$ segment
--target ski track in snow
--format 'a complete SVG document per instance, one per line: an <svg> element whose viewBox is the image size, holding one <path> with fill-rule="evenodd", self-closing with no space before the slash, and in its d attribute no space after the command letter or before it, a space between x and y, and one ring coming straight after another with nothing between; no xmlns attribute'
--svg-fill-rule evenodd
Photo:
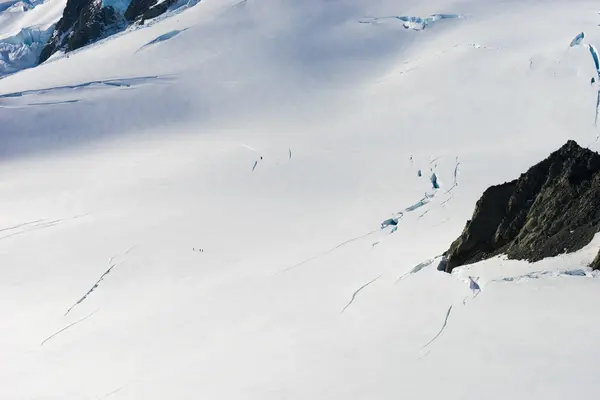
<svg viewBox="0 0 600 400"><path fill-rule="evenodd" d="M245 148L255 152L258 153L258 152L259 151L254 148L246 144L242 143L240 143L240 147L241 146Z"/></svg>
<svg viewBox="0 0 600 400"><path fill-rule="evenodd" d="M450 305L448 309L445 317L444 322L439 332L426 344L421 348L425 348L427 347L435 341L444 331L447 325L449 318L453 305Z"/></svg>
<svg viewBox="0 0 600 400"><path fill-rule="evenodd" d="M54 101L48 102L30 103L18 105L0 105L0 108L7 109L20 109L28 107L45 106L63 105L68 104L78 103L82 101L83 100L76 99L72 99L74 100Z"/></svg>
<svg viewBox="0 0 600 400"><path fill-rule="evenodd" d="M147 47L158 43L164 42L178 35L188 29L183 29L181 30L174 30L161 35L157 37L151 41L147 43L137 50L137 52L141 51Z"/></svg>
<svg viewBox="0 0 600 400"><path fill-rule="evenodd" d="M431 351L431 349L428 349L426 353L418 358L418 360L422 360L423 359L429 355Z"/></svg>
<svg viewBox="0 0 600 400"><path fill-rule="evenodd" d="M452 192L454 188L455 188L459 185L456 184L454 184L444 193L447 194L448 194Z"/></svg>
<svg viewBox="0 0 600 400"><path fill-rule="evenodd" d="M98 288L101 282L112 270L115 266L120 264L113 264L114 258L121 257L125 256L137 246L133 246L124 253L122 254L113 256L110 258L108 263L110 266L100 277L90 289L74 304L67 310L64 316L68 315L70 311L87 299L88 296L97 288Z"/></svg>
<svg viewBox="0 0 600 400"><path fill-rule="evenodd" d="M454 196L454 193L452 193L448 198L441 203L440 202L440 207L444 207Z"/></svg>
<svg viewBox="0 0 600 400"><path fill-rule="evenodd" d="M436 161L442 158L444 156L440 156L436 157L429 161L429 165L431 165Z"/></svg>
<svg viewBox="0 0 600 400"><path fill-rule="evenodd" d="M445 218L445 219L438 223L431 226L430 228L434 228L439 226L449 221L451 219L449 218Z"/></svg>
<svg viewBox="0 0 600 400"><path fill-rule="evenodd" d="M104 395L97 400L99 400L107 398L119 392L129 386L130 385L124 385Z"/></svg>
<svg viewBox="0 0 600 400"><path fill-rule="evenodd" d="M1 228L0 231L1 232L17 229L22 227L25 226L38 223L44 221L44 219L39 219L37 220L36 220L19 224L15 225L11 227L5 228Z"/></svg>
<svg viewBox="0 0 600 400"><path fill-rule="evenodd" d="M365 234L349 239L326 251L289 267L280 271L282 273L289 271L298 267L305 264L315 260L323 256L327 255L344 246L350 243L369 236L379 231L379 228L369 232Z"/></svg>
<svg viewBox="0 0 600 400"><path fill-rule="evenodd" d="M97 310L80 319L70 324L56 332L44 339L40 344L42 347L45 343L61 333L87 319L100 310Z"/></svg>
<svg viewBox="0 0 600 400"><path fill-rule="evenodd" d="M366 288L368 286L373 283L380 278L383 274L380 274L380 275L368 282L364 284L355 291L352 296L350 300L344 307L341 311L340 314L344 313L345 311L354 301L359 292Z"/></svg>
<svg viewBox="0 0 600 400"><path fill-rule="evenodd" d="M429 266L434 263L436 259L441 256L436 256L435 258L429 259L418 264L409 271L399 277L395 282L396 283L397 283L402 280L406 277L410 275L414 274Z"/></svg>
<svg viewBox="0 0 600 400"><path fill-rule="evenodd" d="M0 232L8 232L0 236L0 240L6 239L12 237L28 233L37 230L49 228L63 223L72 220L76 219L90 215L90 213L67 218L52 220L48 221L44 219L41 219L29 222L16 225L12 227L0 229ZM9 231L13 231L17 230L16 232L12 232L8 233Z"/></svg>
<svg viewBox="0 0 600 400"><path fill-rule="evenodd" d="M468 296L463 300L462 304L464 307L469 299L472 300L476 298L481 292L481 290L479 290L472 295L473 296Z"/></svg>

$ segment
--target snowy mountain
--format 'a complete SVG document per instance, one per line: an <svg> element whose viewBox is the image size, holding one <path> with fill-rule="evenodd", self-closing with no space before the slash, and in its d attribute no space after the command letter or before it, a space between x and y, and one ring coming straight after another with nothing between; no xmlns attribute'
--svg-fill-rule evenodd
<svg viewBox="0 0 600 400"><path fill-rule="evenodd" d="M36 0L24 2L9 2L0 7L0 77L43 63L55 54L63 55L127 29L136 29L139 24L143 25L146 19L154 19L159 16L168 17L197 4L198 0L105 0L70 0L66 1L62 0Z"/></svg>
<svg viewBox="0 0 600 400"><path fill-rule="evenodd" d="M8 399L345 399L533 399L598 398L600 391L594 368L599 355L594 339L600 332L596 306L600 293L598 273L588 268L600 245L597 235L581 250L531 263L498 256L445 273L435 270L441 255L460 234L486 188L512 180L571 140L597 152L598 56L600 14L592 1L312 0L207 0L137 23L66 54L62 47L40 66L35 61L63 16L67 1L0 2L0 131L0 312L5 321L0 330L0 397Z"/></svg>

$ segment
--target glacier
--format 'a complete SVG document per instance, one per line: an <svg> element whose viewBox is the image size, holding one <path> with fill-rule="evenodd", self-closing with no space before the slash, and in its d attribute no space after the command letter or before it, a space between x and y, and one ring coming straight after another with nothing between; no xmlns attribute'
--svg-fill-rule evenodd
<svg viewBox="0 0 600 400"><path fill-rule="evenodd" d="M598 71L588 48L567 48L575 33L585 31L585 43L600 43L595 1L409 0L203 0L194 7L174 10L169 18L158 18L32 68L5 75L0 82L0 286L0 355L0 386L2 399L186 400L191 399L305 400L422 399L504 400L600 398L598 379L600 277L586 267L599 251L600 235L581 251L530 263L498 257L455 269L451 275L436 271L449 244L463 231L484 189L513 179L570 139L600 151L590 109L597 94L587 83ZM63 0L49 0L0 24L2 42L29 27L44 32L64 9ZM433 21L421 30L425 18L448 11L465 17ZM423 20L367 19L371 16L424 16ZM36 42L25 34L16 43ZM433 189L432 173L441 189Z"/></svg>
<svg viewBox="0 0 600 400"><path fill-rule="evenodd" d="M576 36L571 42L569 47L573 47L581 44L581 43L585 37L585 36L584 32L582 32Z"/></svg>
<svg viewBox="0 0 600 400"><path fill-rule="evenodd" d="M50 37L54 27L51 25L48 29L44 30L33 28L23 28L17 35L2 39L0 39L0 77L16 72L23 69L30 68L36 65L40 54L43 47Z"/></svg>

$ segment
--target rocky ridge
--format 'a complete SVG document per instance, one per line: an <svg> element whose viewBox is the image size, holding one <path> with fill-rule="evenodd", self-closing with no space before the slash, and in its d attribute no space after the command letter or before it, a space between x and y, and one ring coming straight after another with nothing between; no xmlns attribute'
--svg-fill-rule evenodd
<svg viewBox="0 0 600 400"><path fill-rule="evenodd" d="M574 141L570 140L558 150L513 181L488 188L477 203L472 218L468 221L462 233L451 245L445 256L445 262L441 269L450 272L457 267L504 254L510 259L534 261L578 250L588 244L600 229L600 155L588 149L582 148ZM591 266L600 270L600 254Z"/></svg>

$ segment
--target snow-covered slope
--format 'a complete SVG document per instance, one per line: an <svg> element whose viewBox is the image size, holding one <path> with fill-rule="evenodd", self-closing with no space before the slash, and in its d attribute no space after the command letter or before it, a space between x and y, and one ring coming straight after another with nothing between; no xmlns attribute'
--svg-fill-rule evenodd
<svg viewBox="0 0 600 400"><path fill-rule="evenodd" d="M600 44L599 17L594 1L436 1L205 0L175 16L115 37L0 80L0 314L4 316L0 339L2 396L11 399L394 399L400 397L431 399L565 399L576 393L587 399L600 396L595 370L600 322L596 319L600 280L584 267L597 253L598 238L581 252L531 264L494 259L446 274L435 271L435 259L461 231L483 189L513 178L570 139L597 150L594 122L597 90L589 81L597 72L587 44ZM568 47L575 35L586 32L582 45ZM381 229L381 222L391 218L399 224ZM430 177L435 173L440 189L434 189ZM482 290L473 291L470 276Z"/></svg>
<svg viewBox="0 0 600 400"><path fill-rule="evenodd" d="M12 0L0 2L0 39L17 35L22 29L29 28L37 28L41 30L46 30L60 19L67 0L30 0L16 1Z"/></svg>

